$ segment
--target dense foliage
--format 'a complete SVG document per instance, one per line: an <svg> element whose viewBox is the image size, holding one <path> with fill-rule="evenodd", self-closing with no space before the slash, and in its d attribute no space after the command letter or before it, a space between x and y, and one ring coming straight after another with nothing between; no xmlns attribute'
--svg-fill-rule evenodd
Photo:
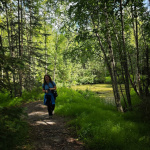
<svg viewBox="0 0 150 150"><path fill-rule="evenodd" d="M6 90L4 94L0 92L0 135L0 149L7 150L27 149L28 150L32 148L31 144L28 139L29 139L29 133L30 129L29 125L25 119L26 119L27 115L25 112L25 108L23 106L24 103L31 102L41 99L43 99L43 93L39 92L42 90L40 88L36 88L29 92L25 91L22 96L23 97L19 97L11 98L11 95ZM37 93L38 91L38 95Z"/></svg>
<svg viewBox="0 0 150 150"><path fill-rule="evenodd" d="M26 144L26 142L28 135L28 125L21 117L23 114L23 109L22 109L18 107L12 107L8 108L0 108L0 149L11 150L16 148L22 147L22 145Z"/></svg>
<svg viewBox="0 0 150 150"><path fill-rule="evenodd" d="M58 89L59 95L56 109L56 113L71 117L70 126L80 139L85 143L88 148L93 149L141 149L145 150L149 149L150 137L149 123L150 115L150 52L150 18L149 5L148 1L140 0L122 0L118 1L108 0L109 1L101 0L60 0L1 0L0 3L0 90L0 149L16 149L28 144L25 142L28 138L28 126L23 117L25 117L24 110L19 106L23 103L43 99L43 94L41 94L41 87L43 80L44 74L50 74L58 87L63 87ZM115 107L101 100L90 91L75 91L70 89L64 88L65 85L69 86L83 84L94 84L97 83L112 83ZM116 111L116 106L118 111L127 112L122 114ZM128 110L134 110L129 112Z"/></svg>
<svg viewBox="0 0 150 150"><path fill-rule="evenodd" d="M115 101L117 107L119 111L123 111L120 101L122 96L124 99L126 110L132 110L132 102L130 92L130 88L131 86L139 97L149 97L150 73L150 67L149 63L150 49L149 40L150 36L149 29L149 16L148 1L146 5L144 1L121 1L103 1L93 0L89 1L79 0L71 0L57 1L53 0L31 1L22 0L6 1L0 1L0 28L1 32L0 39L0 89L7 89L14 96L21 96L23 90L32 90L34 87L41 86L44 74L50 74L56 83L65 84L70 84L105 83L110 79L113 86ZM122 83L125 87L125 91L120 96L119 91L123 89L118 84Z"/></svg>

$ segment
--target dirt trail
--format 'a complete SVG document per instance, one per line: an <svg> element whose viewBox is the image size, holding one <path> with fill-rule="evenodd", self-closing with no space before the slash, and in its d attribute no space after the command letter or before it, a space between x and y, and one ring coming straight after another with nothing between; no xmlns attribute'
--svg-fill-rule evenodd
<svg viewBox="0 0 150 150"><path fill-rule="evenodd" d="M58 116L55 113L52 119L49 119L48 116L47 107L43 105L43 102L41 101L37 101L35 102L29 103L25 105L27 114L28 114L28 118L27 119L31 127L31 139L29 139L34 147L33 150L85 150L83 143L72 137L70 131L66 126L66 122L65 118Z"/></svg>

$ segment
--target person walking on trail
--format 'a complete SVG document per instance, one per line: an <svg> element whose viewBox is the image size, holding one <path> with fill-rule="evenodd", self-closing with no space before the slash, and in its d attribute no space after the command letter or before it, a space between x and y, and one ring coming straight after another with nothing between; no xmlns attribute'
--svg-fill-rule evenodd
<svg viewBox="0 0 150 150"><path fill-rule="evenodd" d="M53 90L56 90L56 85L54 81L52 81L51 77L49 75L45 75L44 78L44 82L42 86L43 90L44 94L45 92L44 99L44 105L47 105L48 112L49 116L49 118L52 118L53 112L55 108L55 99L53 94Z"/></svg>

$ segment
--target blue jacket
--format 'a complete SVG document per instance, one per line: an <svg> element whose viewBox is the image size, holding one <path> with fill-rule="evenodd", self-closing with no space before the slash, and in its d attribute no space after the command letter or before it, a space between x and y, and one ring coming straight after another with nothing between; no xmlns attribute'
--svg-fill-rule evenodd
<svg viewBox="0 0 150 150"><path fill-rule="evenodd" d="M53 82L53 85L50 81L49 84L45 84L45 86L43 82L42 88L49 91L47 92L49 93L45 93L44 96L44 105L46 105L46 100L47 102L46 95L50 95L51 96L51 100L52 104L55 104L55 101L53 93L49 90L47 89L52 88L57 85L54 83L56 82L51 81Z"/></svg>

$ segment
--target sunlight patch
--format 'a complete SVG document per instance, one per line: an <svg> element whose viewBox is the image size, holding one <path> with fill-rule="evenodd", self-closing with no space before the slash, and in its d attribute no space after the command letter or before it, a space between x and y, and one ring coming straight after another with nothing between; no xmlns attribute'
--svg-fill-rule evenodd
<svg viewBox="0 0 150 150"><path fill-rule="evenodd" d="M46 125L48 124L42 121L36 121L36 124L39 125Z"/></svg>
<svg viewBox="0 0 150 150"><path fill-rule="evenodd" d="M73 142L76 140L72 138L68 138L67 141L68 142L74 143Z"/></svg>
<svg viewBox="0 0 150 150"><path fill-rule="evenodd" d="M42 121L36 121L36 125L55 125L57 123L50 121L47 122L46 120L46 122Z"/></svg>
<svg viewBox="0 0 150 150"><path fill-rule="evenodd" d="M49 122L45 122L50 125L55 125L57 123L50 121Z"/></svg>
<svg viewBox="0 0 150 150"><path fill-rule="evenodd" d="M36 125L55 125L56 123L52 121L36 121Z"/></svg>
<svg viewBox="0 0 150 150"><path fill-rule="evenodd" d="M28 116L40 115L38 116L43 115L47 114L48 113L42 112L31 112L33 113L29 113Z"/></svg>

